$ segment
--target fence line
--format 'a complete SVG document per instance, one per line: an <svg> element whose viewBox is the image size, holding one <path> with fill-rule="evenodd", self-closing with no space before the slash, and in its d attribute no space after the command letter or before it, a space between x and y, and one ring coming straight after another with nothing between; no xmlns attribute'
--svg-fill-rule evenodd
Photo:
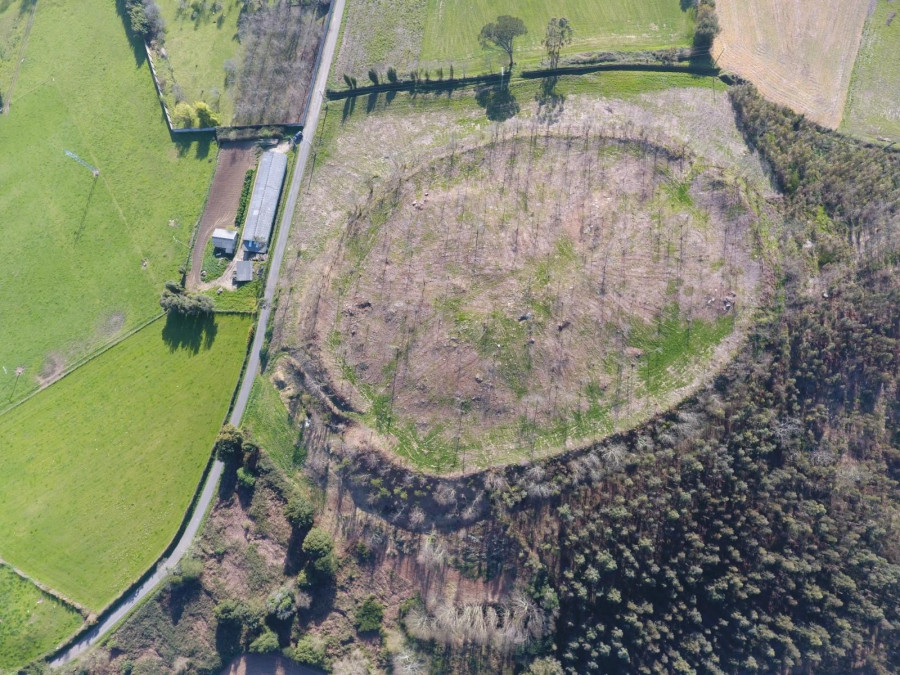
<svg viewBox="0 0 900 675"><path fill-rule="evenodd" d="M93 352L77 360L67 368L55 379L51 382L39 387L22 399L16 402L4 409L0 410L0 417L4 416L29 400L50 386L58 382L69 375L77 369L85 365L91 361L164 316L164 312L160 312L122 335L114 338L109 342L103 345Z"/></svg>

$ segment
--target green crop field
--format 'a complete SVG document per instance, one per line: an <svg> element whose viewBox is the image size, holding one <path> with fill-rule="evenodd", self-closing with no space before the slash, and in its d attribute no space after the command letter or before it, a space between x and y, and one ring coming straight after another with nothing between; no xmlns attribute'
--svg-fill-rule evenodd
<svg viewBox="0 0 900 675"><path fill-rule="evenodd" d="M222 11L212 13L213 2L204 3L205 10L199 13L190 7L179 11L179 0L157 0L166 25L165 49L171 70L160 68L165 80L165 73L178 85L184 98L189 102L204 101L220 113L220 122L225 125L231 121L234 105L231 87L226 85L225 61L239 59L240 45L236 37L238 20L242 4L241 0L225 0ZM175 97L171 87L167 87L167 101L171 110L175 103Z"/></svg>
<svg viewBox="0 0 900 675"><path fill-rule="evenodd" d="M16 318L0 327L0 409L42 383L52 381L66 366L158 312L158 296L164 281L177 276L214 167L215 147L210 141L174 143L166 128L145 57L138 43L130 43L114 3L104 0L40 0L8 115L0 115L0 212L5 240L4 273L0 289L0 313ZM101 170L98 178L64 153L67 149ZM21 3L0 3L0 26ZM19 366L25 371L17 383L14 372Z"/></svg>
<svg viewBox="0 0 900 675"><path fill-rule="evenodd" d="M541 44L549 18L561 16L568 18L574 29L572 44L566 48L565 54L598 50L621 50L650 49L690 44L693 36L692 14L682 10L677 0L642 0L635 2L621 0L599 3L586 0L563 0L551 4L537 0L523 0L516 3L505 0L429 0L421 57L424 62L465 64L476 67L487 67L497 70L508 62L504 53L482 50L477 38L482 26L494 20L498 15L508 14L522 18L529 33L516 40L517 62L522 63L539 61L545 52Z"/></svg>
<svg viewBox="0 0 900 675"><path fill-rule="evenodd" d="M477 40L481 27L503 13L522 18L529 33L515 41L515 59L520 66L537 67L545 54L541 44L548 20L556 15L568 18L574 28L573 41L562 53L567 54L608 50L642 50L691 45L693 37L693 10L684 10L678 0L643 0L636 2L617 0L598 4L583 0L561 0L551 5L534 0L515 2L508 0L352 0L345 11L342 43L332 75L332 86L339 86L344 73L357 76L362 83L370 67L383 72L392 66L402 73L414 68L442 69L447 77L452 63L456 75L495 71L508 62L504 53L482 49ZM392 18L399 15L403 18L399 23Z"/></svg>
<svg viewBox="0 0 900 675"><path fill-rule="evenodd" d="M251 319L243 316L218 316L204 324L174 320L158 320L0 418L0 459L5 467L0 479L0 557L66 596L94 610L100 610L153 562L176 532L198 482L227 409L240 370Z"/></svg>
<svg viewBox="0 0 900 675"><path fill-rule="evenodd" d="M0 564L0 643L0 671L19 666L54 648L77 630L84 620L77 612L44 592L28 581L20 577L7 567Z"/></svg>
<svg viewBox="0 0 900 675"><path fill-rule="evenodd" d="M867 20L853 74L842 127L846 131L868 138L886 137L900 142L900 18L897 5L886 0L878 0L873 13Z"/></svg>

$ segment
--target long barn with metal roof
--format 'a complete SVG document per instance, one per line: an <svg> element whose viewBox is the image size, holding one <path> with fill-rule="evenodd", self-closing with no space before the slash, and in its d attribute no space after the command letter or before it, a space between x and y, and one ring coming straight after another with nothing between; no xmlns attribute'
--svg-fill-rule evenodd
<svg viewBox="0 0 900 675"><path fill-rule="evenodd" d="M247 212L247 217L243 233L243 248L249 252L262 253L267 251L287 167L287 155L273 151L268 151L263 154L256 175L253 190Z"/></svg>

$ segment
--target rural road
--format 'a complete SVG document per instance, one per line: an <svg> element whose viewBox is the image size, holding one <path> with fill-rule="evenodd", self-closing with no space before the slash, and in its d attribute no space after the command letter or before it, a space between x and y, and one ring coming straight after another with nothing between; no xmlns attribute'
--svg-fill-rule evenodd
<svg viewBox="0 0 900 675"><path fill-rule="evenodd" d="M311 149L325 95L326 84L340 29L345 0L334 0L334 6L322 52L307 113L303 140L299 147L296 163L275 245L271 252L269 270L257 326L247 365L229 422L236 426L240 425L259 366L260 349L263 343L283 257L287 244L291 222ZM179 562L190 547L216 494L216 488L223 471L223 464L216 459L211 468L185 530L169 557L158 561L154 573L142 584L121 600L109 615L65 650L50 661L51 668L64 665L80 655L105 636L160 583Z"/></svg>

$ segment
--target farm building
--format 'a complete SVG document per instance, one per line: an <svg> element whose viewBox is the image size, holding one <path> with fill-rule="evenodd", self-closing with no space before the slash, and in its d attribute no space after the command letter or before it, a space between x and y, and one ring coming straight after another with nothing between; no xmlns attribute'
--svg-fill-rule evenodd
<svg viewBox="0 0 900 675"><path fill-rule="evenodd" d="M267 251L269 241L287 167L287 156L274 151L267 151L263 155L258 168L248 209L243 235L243 245L246 251L256 253L263 253Z"/></svg>
<svg viewBox="0 0 900 675"><path fill-rule="evenodd" d="M234 276L236 282L241 283L252 281L253 277L253 266L252 261L246 260L244 261L238 261L236 266L235 277Z"/></svg>
<svg viewBox="0 0 900 675"><path fill-rule="evenodd" d="M233 254L237 244L238 232L221 228L217 228L213 230L212 239L213 245L216 249L220 249L229 255Z"/></svg>

